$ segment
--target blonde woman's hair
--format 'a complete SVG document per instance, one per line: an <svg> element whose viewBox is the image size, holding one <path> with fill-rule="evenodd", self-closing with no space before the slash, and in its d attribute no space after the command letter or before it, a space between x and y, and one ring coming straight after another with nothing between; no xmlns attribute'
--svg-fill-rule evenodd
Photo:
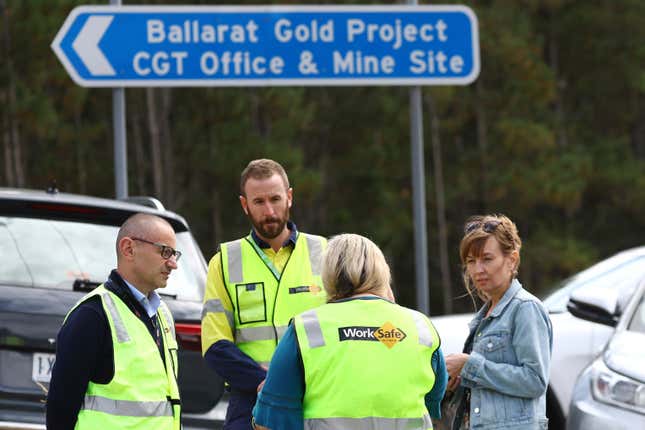
<svg viewBox="0 0 645 430"><path fill-rule="evenodd" d="M322 270L322 277L324 286L330 301L346 298L356 294L369 293L385 297L389 290L391 278L390 269L381 250L371 240L356 234L340 234L332 238L329 242L323 257Z"/></svg>

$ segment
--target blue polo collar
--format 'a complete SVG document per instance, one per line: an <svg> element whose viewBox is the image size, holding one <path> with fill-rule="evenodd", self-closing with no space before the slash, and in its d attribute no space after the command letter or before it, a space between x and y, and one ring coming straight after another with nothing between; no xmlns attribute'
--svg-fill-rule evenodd
<svg viewBox="0 0 645 430"><path fill-rule="evenodd" d="M134 298L141 304L150 318L155 316L160 305L160 297L156 291L150 292L149 297L147 297L131 284L126 280L122 278L125 283L129 289Z"/></svg>

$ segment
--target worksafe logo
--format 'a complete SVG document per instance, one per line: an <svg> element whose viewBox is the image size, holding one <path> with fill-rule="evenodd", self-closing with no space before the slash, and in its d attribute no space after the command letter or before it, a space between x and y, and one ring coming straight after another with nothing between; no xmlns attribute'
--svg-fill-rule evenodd
<svg viewBox="0 0 645 430"><path fill-rule="evenodd" d="M341 327L338 329L340 341L348 341L352 340L367 341L378 341L382 343L390 349L396 344L406 338L406 334L402 330L397 328L389 322L387 322L380 327L353 326L347 327Z"/></svg>
<svg viewBox="0 0 645 430"><path fill-rule="evenodd" d="M389 322L387 322L377 330L374 335L377 340L386 345L390 349L397 343L405 339L406 335L403 331L394 326Z"/></svg>

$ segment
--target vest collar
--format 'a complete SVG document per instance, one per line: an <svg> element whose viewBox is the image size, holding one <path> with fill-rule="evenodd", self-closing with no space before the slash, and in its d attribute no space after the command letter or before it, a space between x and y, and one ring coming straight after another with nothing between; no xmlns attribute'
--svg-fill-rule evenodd
<svg viewBox="0 0 645 430"><path fill-rule="evenodd" d="M107 281L105 283L105 288L117 295L130 309L137 317L141 318L142 315L148 316L148 312L144 308L140 302L134 297L125 281L115 268L110 274Z"/></svg>

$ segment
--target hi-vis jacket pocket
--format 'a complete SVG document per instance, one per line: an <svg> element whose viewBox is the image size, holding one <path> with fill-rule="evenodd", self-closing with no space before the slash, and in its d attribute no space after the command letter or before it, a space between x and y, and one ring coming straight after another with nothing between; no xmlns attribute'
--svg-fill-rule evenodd
<svg viewBox="0 0 645 430"><path fill-rule="evenodd" d="M241 324L257 322L263 322L267 320L266 311L266 303L264 289L264 285L261 281L260 283L236 284L236 288L238 317Z"/></svg>

